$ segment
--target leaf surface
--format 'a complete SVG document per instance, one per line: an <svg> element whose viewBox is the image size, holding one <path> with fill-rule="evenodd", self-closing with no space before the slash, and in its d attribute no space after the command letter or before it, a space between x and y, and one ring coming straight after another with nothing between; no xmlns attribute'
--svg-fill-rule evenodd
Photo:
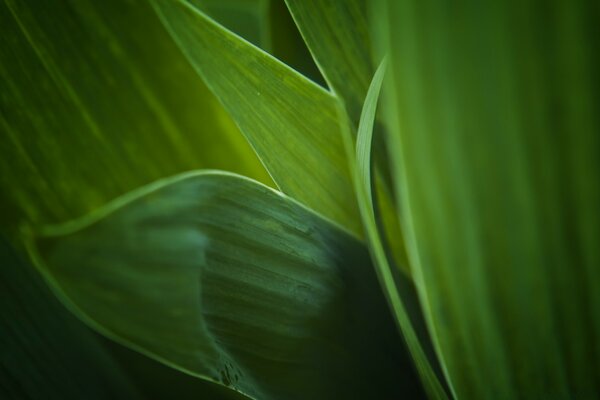
<svg viewBox="0 0 600 400"><path fill-rule="evenodd" d="M291 399L362 398L371 395L381 398L396 398L404 392L420 397L420 388L400 345L391 318L384 312L385 306L365 248L354 238L289 198L253 181L234 175L217 172L199 172L179 176L159 182L119 199L92 215L58 227L49 227L32 245L31 250L41 270L66 303L91 326L111 338L185 372L222 384L254 398L267 399Z"/></svg>
<svg viewBox="0 0 600 400"><path fill-rule="evenodd" d="M285 0L294 19L330 88L343 100L354 127L357 127L363 104L370 82L375 70L373 60L367 15L367 2L363 0Z"/></svg>
<svg viewBox="0 0 600 400"><path fill-rule="evenodd" d="M382 42L390 48L393 80L389 87L388 119L391 159L395 160L394 174L412 269L431 333L457 398L594 398L600 396L600 135L600 93L597 76L600 65L596 1L546 2L533 0L521 2L458 3L446 8L427 1L385 2L378 21Z"/></svg>
<svg viewBox="0 0 600 400"><path fill-rule="evenodd" d="M55 223L79 216L132 189L161 177L196 168L218 168L242 173L268 183L270 179L239 131L181 53L149 4L143 0L121 1L66 0L59 6L32 1L1 0L0 5L0 155L1 214L6 226L13 228L24 220L32 224Z"/></svg>
<svg viewBox="0 0 600 400"><path fill-rule="evenodd" d="M287 66L218 25L199 10L182 0L155 0L154 4L165 23L184 52L206 83L220 100L246 136L276 183L283 192L343 226L358 235L362 233L337 117L336 98L326 91Z"/></svg>
<svg viewBox="0 0 600 400"><path fill-rule="evenodd" d="M407 298L413 295L414 289L411 283L406 281L406 276L401 276L395 266L391 264L380 227L377 223L373 197L372 168L372 160L371 156L374 126L379 95L384 79L386 67L385 59L377 69L366 96L359 123L355 146L350 129L346 130L346 141L349 153L355 153L355 164L353 169L355 173L355 182L360 212L367 235L369 248L377 271L380 284L385 293L392 312L403 335L422 381L430 398L437 399L448 399L447 395L440 379L439 366L430 349L424 347L429 345L427 336L423 337L424 332L416 330L407 306ZM413 320L421 316L419 310L415 307L418 316L412 316Z"/></svg>

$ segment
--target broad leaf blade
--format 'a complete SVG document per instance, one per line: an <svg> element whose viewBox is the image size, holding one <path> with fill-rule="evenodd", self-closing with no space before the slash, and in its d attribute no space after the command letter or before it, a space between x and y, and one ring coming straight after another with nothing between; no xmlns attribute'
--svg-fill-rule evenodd
<svg viewBox="0 0 600 400"><path fill-rule="evenodd" d="M458 398L594 398L600 395L600 139L600 90L596 75L600 67L596 1L546 2L541 1L468 3L454 5L451 14L429 1L388 2L378 26L383 26L383 41L391 48L394 82L389 112L391 151L396 164L395 176L403 210L412 267L439 354Z"/></svg>
<svg viewBox="0 0 600 400"><path fill-rule="evenodd" d="M253 147L278 186L284 192L357 234L362 233L342 141L337 121L336 100L333 96L295 71L221 27L197 9L181 0L155 0L154 4L174 37L197 70L234 119Z"/></svg>
<svg viewBox="0 0 600 400"><path fill-rule="evenodd" d="M418 397L420 392L410 367L405 364L392 321L385 312L372 312L386 308L363 246L353 238L292 200L266 187L244 178L227 174L202 172L177 177L149 186L118 200L89 217L47 230L32 249L41 269L66 302L91 325L108 336L165 363L194 375L223 384L255 398L268 399L316 399L338 397L364 397L373 394L380 398L396 398L404 391Z"/></svg>
<svg viewBox="0 0 600 400"><path fill-rule="evenodd" d="M367 2L363 0L285 0L294 19L329 86L344 102L354 127L357 126L363 103L370 81L375 69L372 62L371 45L367 20Z"/></svg>
<svg viewBox="0 0 600 400"><path fill-rule="evenodd" d="M60 6L34 1L2 0L0 4L0 93L0 178L2 218L11 228L24 220L38 224L63 221L81 215L134 188L162 177L186 170L209 167L235 171L270 183L269 177L237 128L183 56L148 3L142 0L127 1L113 0L100 1L82 0L63 1Z"/></svg>

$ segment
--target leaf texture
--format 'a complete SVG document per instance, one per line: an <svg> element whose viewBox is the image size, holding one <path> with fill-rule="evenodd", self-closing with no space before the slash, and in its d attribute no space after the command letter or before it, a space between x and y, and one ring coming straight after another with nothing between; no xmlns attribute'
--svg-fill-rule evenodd
<svg viewBox="0 0 600 400"><path fill-rule="evenodd" d="M60 6L32 1L1 0L0 8L0 155L1 216L4 228L14 229L21 221L35 224L54 223L74 218L102 205L116 196L159 178L195 168L217 168L238 172L269 183L270 178L239 131L181 53L149 4L142 0L120 1L66 0Z"/></svg>
<svg viewBox="0 0 600 400"><path fill-rule="evenodd" d="M345 227L357 235L362 235L359 218L337 118L336 98L295 71L218 25L199 10L182 0L155 0L154 4L166 25L200 75L226 108L247 138L278 186L283 192Z"/></svg>
<svg viewBox="0 0 600 400"><path fill-rule="evenodd" d="M89 217L48 229L32 243L31 250L41 270L58 293L73 310L99 331L113 339L183 371L224 385L256 399L290 399L363 398L374 393L380 398L397 398L403 391L419 398L421 391L397 339L393 323L387 313L378 312L385 306L365 248L355 239L280 193L242 177L218 172L199 172L179 176L151 185L116 201Z"/></svg>
<svg viewBox="0 0 600 400"><path fill-rule="evenodd" d="M389 87L388 120L393 128L389 137L397 191L400 199L412 270L437 350L457 398L505 399L510 398L594 398L600 396L600 135L600 89L597 75L600 65L597 17L599 13L597 1L547 2L530 0L523 2L456 3L445 8L428 1L383 2L385 19L379 21L380 39L390 48L393 80Z"/></svg>

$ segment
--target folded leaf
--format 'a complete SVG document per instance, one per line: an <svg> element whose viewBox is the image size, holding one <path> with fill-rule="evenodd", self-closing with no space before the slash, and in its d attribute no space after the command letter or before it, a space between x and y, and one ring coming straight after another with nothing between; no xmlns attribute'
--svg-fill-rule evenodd
<svg viewBox="0 0 600 400"><path fill-rule="evenodd" d="M391 53L393 84L389 86L390 151L395 162L394 174L401 203L412 271L439 354L457 398L471 399L546 399L597 398L600 394L600 154L600 90L597 74L600 69L600 43L598 39L598 3L593 1L525 1L472 3L458 2L444 8L432 1L387 1L378 24Z"/></svg>
<svg viewBox="0 0 600 400"><path fill-rule="evenodd" d="M342 225L356 234L361 235L361 228L339 127L337 122L336 99L332 95L298 73L220 26L191 5L181 0L155 0L156 9L180 46L206 83L220 100L246 136L279 188L285 193Z"/></svg>
<svg viewBox="0 0 600 400"><path fill-rule="evenodd" d="M63 221L81 215L134 188L159 178L190 169L211 167L234 171L268 182L269 178L250 147L214 97L203 84L164 28L146 0L67 0L58 5L31 0L1 0L0 5L0 110L0 187L3 194L0 199L1 215L6 227L15 227L22 219L38 224Z"/></svg>
<svg viewBox="0 0 600 400"><path fill-rule="evenodd" d="M31 250L41 270L66 303L89 324L109 337L183 371L224 385L254 398L274 399L381 398L397 398L404 392L419 397L420 389L399 344L392 321L384 310L385 304L364 247L351 236L282 194L245 178L219 172L198 172L159 182L119 199L88 217L46 230L32 243Z"/></svg>

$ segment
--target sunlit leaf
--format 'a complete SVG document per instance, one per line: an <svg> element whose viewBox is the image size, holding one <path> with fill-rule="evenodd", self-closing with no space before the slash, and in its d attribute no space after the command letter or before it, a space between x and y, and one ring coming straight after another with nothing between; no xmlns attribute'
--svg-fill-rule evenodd
<svg viewBox="0 0 600 400"><path fill-rule="evenodd" d="M119 342L183 371L230 387L256 399L399 398L404 392L417 399L421 390L403 352L391 318L380 311L386 307L364 247L354 238L281 193L239 176L215 172L197 172L161 181L119 199L89 216L60 226L47 228L32 244L31 251L41 270L69 307L97 330Z"/></svg>
<svg viewBox="0 0 600 400"><path fill-rule="evenodd" d="M231 115L254 148L276 183L282 191L359 235L361 230L342 140L337 121L336 100L331 94L290 68L218 25L199 10L181 0L155 0L154 4L174 37L197 70Z"/></svg>

